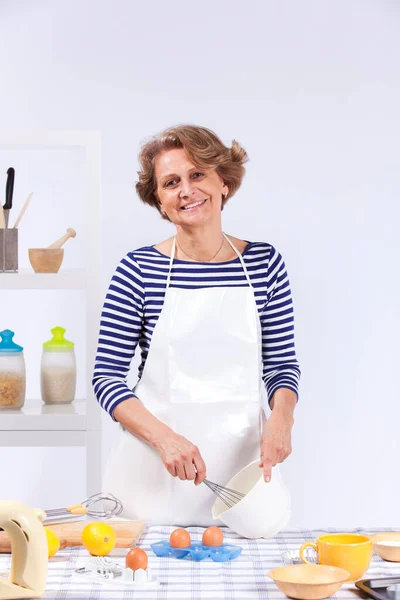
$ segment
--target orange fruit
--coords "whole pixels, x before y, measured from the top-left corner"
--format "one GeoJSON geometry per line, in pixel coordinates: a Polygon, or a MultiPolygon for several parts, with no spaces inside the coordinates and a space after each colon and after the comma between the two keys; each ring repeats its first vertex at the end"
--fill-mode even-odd
{"type": "Polygon", "coordinates": [[[82,532],[82,543],[89,553],[95,556],[104,556],[110,553],[116,545],[116,534],[113,528],[108,524],[101,522],[92,522],[85,526],[82,532]]]}
{"type": "Polygon", "coordinates": [[[56,554],[60,547],[60,541],[56,533],[52,530],[47,527],[44,527],[45,533],[47,538],[48,550],[48,557],[50,558],[56,554]]]}

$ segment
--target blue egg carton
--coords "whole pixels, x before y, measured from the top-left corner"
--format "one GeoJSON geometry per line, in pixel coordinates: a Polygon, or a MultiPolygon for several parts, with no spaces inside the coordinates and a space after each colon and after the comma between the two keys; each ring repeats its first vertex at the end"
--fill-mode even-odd
{"type": "Polygon", "coordinates": [[[172,548],[167,540],[154,543],[150,545],[154,553],[159,557],[163,557],[172,556],[179,559],[185,558],[189,555],[194,561],[200,561],[209,557],[216,562],[225,562],[236,558],[242,553],[242,547],[229,544],[223,544],[220,546],[206,546],[199,542],[192,542],[188,548],[172,548]]]}

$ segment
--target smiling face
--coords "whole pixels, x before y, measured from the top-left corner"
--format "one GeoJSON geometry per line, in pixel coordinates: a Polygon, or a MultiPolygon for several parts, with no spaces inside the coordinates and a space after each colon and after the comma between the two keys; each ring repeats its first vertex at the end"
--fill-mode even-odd
{"type": "Polygon", "coordinates": [[[222,196],[226,195],[229,190],[215,169],[201,169],[193,164],[182,147],[165,151],[156,157],[155,161],[156,193],[162,210],[170,220],[177,226],[192,226],[203,225],[212,220],[221,218],[222,196]]]}

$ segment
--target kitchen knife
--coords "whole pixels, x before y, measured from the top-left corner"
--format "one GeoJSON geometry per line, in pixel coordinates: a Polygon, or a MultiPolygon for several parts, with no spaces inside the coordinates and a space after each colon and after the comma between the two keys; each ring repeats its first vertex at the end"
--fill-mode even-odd
{"type": "Polygon", "coordinates": [[[13,192],[14,186],[14,182],[15,172],[14,168],[10,167],[7,171],[6,195],[6,201],[3,206],[6,229],[8,226],[9,212],[12,207],[13,192]]]}

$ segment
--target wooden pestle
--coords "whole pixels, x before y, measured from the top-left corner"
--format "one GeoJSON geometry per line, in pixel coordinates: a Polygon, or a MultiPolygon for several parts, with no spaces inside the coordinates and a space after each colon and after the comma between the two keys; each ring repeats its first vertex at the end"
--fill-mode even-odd
{"type": "Polygon", "coordinates": [[[72,237],[76,237],[76,231],[72,228],[68,228],[66,234],[47,247],[47,249],[59,249],[68,239],[72,237]]]}

